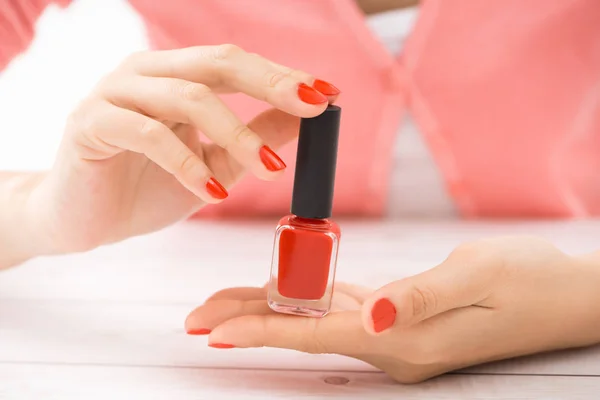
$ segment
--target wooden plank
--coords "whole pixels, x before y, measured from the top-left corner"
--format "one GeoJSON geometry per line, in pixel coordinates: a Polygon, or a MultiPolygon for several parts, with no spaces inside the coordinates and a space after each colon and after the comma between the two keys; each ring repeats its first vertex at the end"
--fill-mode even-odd
{"type": "Polygon", "coordinates": [[[0,365],[0,399],[38,400],[101,399],[145,399],[150,400],[169,399],[228,400],[233,398],[254,399],[375,399],[379,400],[396,399],[467,399],[595,399],[600,391],[600,378],[588,377],[509,376],[448,375],[419,385],[401,385],[393,382],[383,374],[349,372],[339,373],[296,371],[234,370],[180,368],[156,368],[50,365],[0,365]]]}
{"type": "MultiPolygon", "coordinates": [[[[164,231],[98,249],[89,253],[36,259],[23,266],[0,273],[0,299],[14,298],[35,299],[90,299],[197,303],[216,290],[228,286],[262,285],[268,276],[272,242],[273,226],[269,223],[203,222],[183,223],[164,231]]],[[[536,234],[549,237],[566,250],[575,253],[590,252],[600,247],[600,221],[590,221],[553,223],[509,224],[464,223],[450,222],[390,223],[341,223],[344,230],[337,279],[378,287],[397,279],[423,271],[442,261],[457,244],[480,237],[514,234],[536,234]]]]}
{"type": "Polygon", "coordinates": [[[138,304],[55,300],[48,301],[2,300],[0,304],[0,362],[28,362],[127,365],[180,366],[267,368],[348,370],[375,370],[358,361],[333,355],[323,357],[276,349],[238,349],[230,350],[208,348],[206,337],[187,335],[183,329],[183,321],[191,306],[184,305],[138,304]]]}
{"type": "MultiPolygon", "coordinates": [[[[24,362],[63,362],[135,365],[271,368],[370,370],[367,366],[354,360],[334,356],[320,357],[270,349],[223,351],[207,348],[205,338],[189,337],[183,333],[182,324],[187,313],[214,291],[226,286],[262,284],[268,272],[272,230],[271,224],[212,222],[182,223],[165,231],[110,246],[85,254],[39,259],[19,268],[0,274],[0,342],[6,350],[0,351],[0,360],[24,362]]],[[[377,286],[435,265],[458,243],[482,236],[516,233],[547,234],[568,251],[581,252],[594,250],[600,227],[598,220],[573,223],[498,224],[442,222],[403,223],[346,223],[338,279],[377,286]]],[[[591,350],[553,354],[479,367],[472,371],[489,373],[552,373],[572,375],[600,375],[600,350],[591,350]]]]}
{"type": "MultiPolygon", "coordinates": [[[[2,300],[0,304],[0,362],[31,362],[88,364],[219,367],[266,368],[325,370],[374,371],[372,367],[355,360],[334,355],[318,356],[276,349],[242,349],[224,350],[208,348],[206,337],[190,336],[185,334],[182,326],[185,316],[192,306],[183,304],[142,304],[98,301],[30,300],[2,300]]],[[[467,371],[476,373],[497,374],[515,373],[520,374],[600,375],[600,346],[592,348],[540,355],[473,368],[467,371]]]]}

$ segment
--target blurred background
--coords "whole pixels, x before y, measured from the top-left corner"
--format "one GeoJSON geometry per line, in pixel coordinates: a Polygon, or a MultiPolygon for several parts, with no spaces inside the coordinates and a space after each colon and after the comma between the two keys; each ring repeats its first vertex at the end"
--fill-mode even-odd
{"type": "MultiPolygon", "coordinates": [[[[146,49],[148,45],[142,20],[126,0],[76,0],[66,9],[50,5],[37,23],[35,39],[26,52],[12,61],[8,68],[0,72],[0,115],[2,123],[0,130],[0,170],[33,170],[50,167],[61,138],[65,119],[80,100],[87,95],[101,77],[115,68],[122,59],[133,51],[146,49]]],[[[378,14],[367,21],[389,48],[398,48],[403,45],[398,39],[399,25],[401,36],[410,31],[418,9],[404,9],[378,14]]]]}
{"type": "Polygon", "coordinates": [[[0,170],[27,170],[47,168],[51,165],[61,138],[66,117],[81,99],[86,96],[100,78],[115,67],[125,56],[134,51],[146,48],[147,44],[141,20],[125,0],[78,0],[66,9],[51,5],[39,20],[34,41],[28,51],[17,58],[0,75],[0,170]]]}

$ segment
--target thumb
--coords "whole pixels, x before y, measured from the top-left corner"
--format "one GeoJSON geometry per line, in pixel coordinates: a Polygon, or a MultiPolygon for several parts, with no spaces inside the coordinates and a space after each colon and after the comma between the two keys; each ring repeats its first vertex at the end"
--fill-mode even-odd
{"type": "Polygon", "coordinates": [[[490,295],[498,269],[502,267],[502,260],[493,253],[473,245],[465,245],[458,248],[442,263],[434,268],[420,274],[394,282],[384,286],[373,293],[363,304],[361,317],[365,330],[373,335],[395,327],[405,327],[413,325],[444,312],[457,308],[466,307],[480,302],[490,295]]]}

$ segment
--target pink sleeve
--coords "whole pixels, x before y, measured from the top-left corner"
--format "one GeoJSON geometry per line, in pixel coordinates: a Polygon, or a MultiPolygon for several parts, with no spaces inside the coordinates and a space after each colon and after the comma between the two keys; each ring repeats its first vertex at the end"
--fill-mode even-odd
{"type": "Polygon", "coordinates": [[[27,49],[34,36],[34,30],[36,21],[48,5],[55,4],[65,7],[69,5],[72,0],[0,0],[0,71],[4,69],[12,59],[27,49]]]}

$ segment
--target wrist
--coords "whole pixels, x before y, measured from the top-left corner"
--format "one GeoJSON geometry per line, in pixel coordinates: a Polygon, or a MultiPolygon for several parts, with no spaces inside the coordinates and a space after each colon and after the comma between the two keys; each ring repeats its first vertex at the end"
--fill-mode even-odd
{"type": "Polygon", "coordinates": [[[576,323],[572,332],[573,347],[586,346],[600,343],[600,252],[597,253],[571,257],[570,278],[565,278],[564,284],[568,289],[567,294],[570,293],[571,299],[568,300],[572,315],[575,319],[576,323]]]}
{"type": "Polygon", "coordinates": [[[44,233],[38,229],[39,222],[37,218],[39,211],[34,208],[31,201],[31,195],[42,180],[45,174],[41,172],[37,173],[22,173],[8,174],[0,177],[0,230],[0,269],[6,268],[17,265],[35,257],[53,253],[49,237],[45,237],[44,233]]]}

